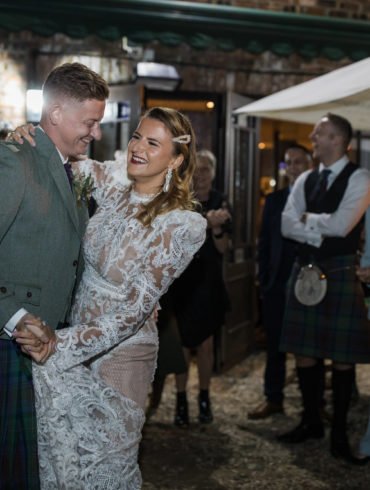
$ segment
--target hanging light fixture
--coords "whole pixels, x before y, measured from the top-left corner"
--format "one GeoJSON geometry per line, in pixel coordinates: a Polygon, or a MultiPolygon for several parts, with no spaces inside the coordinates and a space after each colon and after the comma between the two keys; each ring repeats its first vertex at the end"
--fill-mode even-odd
{"type": "Polygon", "coordinates": [[[152,62],[138,62],[136,68],[136,78],[135,82],[138,84],[142,84],[146,87],[150,89],[173,91],[177,89],[182,81],[175,67],[170,65],[152,62]]]}

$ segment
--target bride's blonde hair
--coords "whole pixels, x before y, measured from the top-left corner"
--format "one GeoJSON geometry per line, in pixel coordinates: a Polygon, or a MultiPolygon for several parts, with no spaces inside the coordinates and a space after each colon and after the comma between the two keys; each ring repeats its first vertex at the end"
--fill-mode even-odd
{"type": "Polygon", "coordinates": [[[179,167],[173,170],[171,181],[167,192],[162,191],[152,200],[146,204],[143,204],[136,217],[144,226],[150,226],[155,217],[175,209],[188,210],[193,210],[197,207],[197,202],[194,198],[192,189],[193,183],[193,175],[196,164],[196,145],[194,131],[188,118],[180,112],[171,108],[161,107],[154,107],[146,112],[142,117],[155,119],[163,123],[175,139],[178,138],[180,142],[173,141],[173,156],[183,155],[183,161],[179,167]]]}

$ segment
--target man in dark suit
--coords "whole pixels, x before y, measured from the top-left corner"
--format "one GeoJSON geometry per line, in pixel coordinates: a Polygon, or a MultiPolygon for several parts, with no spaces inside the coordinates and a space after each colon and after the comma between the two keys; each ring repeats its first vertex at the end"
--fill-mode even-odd
{"type": "Polygon", "coordinates": [[[296,242],[282,237],[281,230],[281,216],[287,200],[290,190],[298,176],[310,166],[312,162],[309,151],[301,145],[293,145],[285,152],[286,173],[290,184],[285,188],[272,193],[267,196],[263,214],[258,244],[258,274],[262,299],[262,316],[267,338],[267,356],[264,377],[264,392],[266,399],[253,411],[248,414],[249,419],[263,419],[275,413],[283,412],[283,402],[284,396],[283,392],[285,381],[285,353],[279,352],[279,344],[284,312],[286,284],[290,275],[295,256],[296,242]]]}
{"type": "MultiPolygon", "coordinates": [[[[40,125],[36,128],[35,137],[36,147],[29,144],[0,143],[0,400],[0,489],[35,490],[39,488],[36,423],[30,358],[21,353],[13,337],[15,330],[27,328],[24,323],[27,318],[38,316],[54,329],[64,321],[69,310],[79,268],[80,247],[88,217],[86,206],[78,206],[70,175],[68,159],[86,153],[88,145],[92,140],[101,138],[100,126],[109,92],[106,82],[97,74],[81,64],[73,63],[57,67],[49,75],[43,87],[44,102],[40,125]]],[[[32,348],[42,352],[48,345],[47,335],[43,345],[37,338],[32,348]]]]}

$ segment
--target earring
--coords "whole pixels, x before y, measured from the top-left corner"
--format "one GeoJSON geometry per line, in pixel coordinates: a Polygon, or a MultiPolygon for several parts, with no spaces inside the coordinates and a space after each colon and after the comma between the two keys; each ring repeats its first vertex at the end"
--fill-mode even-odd
{"type": "Polygon", "coordinates": [[[173,172],[172,168],[168,168],[165,178],[165,181],[163,187],[163,192],[167,193],[169,190],[171,180],[172,176],[172,172],[173,172]]]}

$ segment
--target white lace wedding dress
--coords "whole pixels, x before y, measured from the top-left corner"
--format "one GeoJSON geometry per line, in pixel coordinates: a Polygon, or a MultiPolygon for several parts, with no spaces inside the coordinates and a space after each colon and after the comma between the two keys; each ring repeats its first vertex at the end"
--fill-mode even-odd
{"type": "Polygon", "coordinates": [[[57,331],[59,341],[57,351],[42,367],[34,363],[33,372],[36,400],[41,485],[43,490],[63,489],[67,490],[114,489],[136,490],[141,488],[141,476],[137,461],[138,449],[144,417],[143,408],[155,367],[158,340],[155,323],[150,316],[160,297],[175,278],[180,275],[204,241],[206,222],[198,213],[187,211],[173,211],[157,217],[147,229],[134,217],[140,204],[150,199],[115,183],[106,170],[109,166],[88,160],[81,163],[81,170],[92,175],[96,181],[94,195],[99,205],[98,211],[89,222],[83,244],[85,268],[71,314],[72,327],[57,331]]]}

